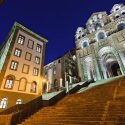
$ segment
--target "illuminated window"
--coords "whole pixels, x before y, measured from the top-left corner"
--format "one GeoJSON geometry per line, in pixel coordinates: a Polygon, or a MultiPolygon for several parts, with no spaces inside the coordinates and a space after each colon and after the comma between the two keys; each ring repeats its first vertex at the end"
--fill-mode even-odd
{"type": "Polygon", "coordinates": [[[0,103],[0,109],[3,109],[7,107],[7,98],[3,98],[0,103]]]}
{"type": "Polygon", "coordinates": [[[39,70],[38,68],[34,68],[33,70],[33,74],[34,76],[38,76],[39,70]]]}
{"type": "Polygon", "coordinates": [[[21,50],[16,48],[14,54],[15,56],[20,57],[21,55],[22,50],[21,52],[21,50]]]}
{"type": "Polygon", "coordinates": [[[34,81],[31,85],[31,87],[30,92],[35,93],[36,93],[37,87],[37,83],[34,81]]]}
{"type": "Polygon", "coordinates": [[[22,100],[21,99],[17,99],[16,104],[19,105],[17,104],[22,104],[22,100]]]}
{"type": "Polygon", "coordinates": [[[18,43],[22,45],[24,44],[25,38],[24,36],[20,35],[19,35],[18,39],[18,43]]]}
{"type": "Polygon", "coordinates": [[[11,89],[13,86],[14,81],[13,77],[9,76],[8,76],[6,80],[4,88],[5,87],[7,89],[11,89]]]}
{"type": "Polygon", "coordinates": [[[36,52],[37,52],[41,53],[42,47],[41,45],[37,44],[36,48],[36,52]]]}
{"type": "Polygon", "coordinates": [[[36,56],[35,58],[35,62],[36,64],[40,64],[40,58],[36,56]]]}
{"type": "Polygon", "coordinates": [[[17,70],[18,64],[18,62],[14,61],[12,61],[11,64],[10,69],[13,70],[17,70]]]}

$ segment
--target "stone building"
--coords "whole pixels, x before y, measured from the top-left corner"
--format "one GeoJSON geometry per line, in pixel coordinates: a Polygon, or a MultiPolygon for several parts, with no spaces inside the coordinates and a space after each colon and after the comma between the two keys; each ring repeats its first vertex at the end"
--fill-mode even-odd
{"type": "Polygon", "coordinates": [[[1,47],[0,52],[0,110],[14,105],[17,104],[25,103],[35,98],[39,95],[41,95],[42,91],[41,89],[42,87],[42,72],[44,63],[45,49],[46,44],[47,40],[41,37],[25,27],[20,24],[16,22],[15,22],[12,28],[1,47]]]}
{"type": "Polygon", "coordinates": [[[67,52],[63,55],[52,62],[44,66],[44,78],[46,79],[43,85],[43,91],[45,92],[49,92],[56,91],[63,87],[65,87],[66,81],[68,84],[72,84],[75,83],[79,81],[78,74],[77,66],[76,62],[76,58],[75,49],[74,49],[72,50],[71,50],[67,52]]]}
{"type": "Polygon", "coordinates": [[[105,12],[101,12],[93,13],[86,23],[86,27],[85,28],[81,27],[78,27],[78,28],[75,35],[76,51],[79,75],[83,81],[94,79],[95,81],[97,80],[106,79],[110,77],[121,75],[125,75],[125,6],[122,4],[115,4],[111,10],[109,15],[105,12]]]}

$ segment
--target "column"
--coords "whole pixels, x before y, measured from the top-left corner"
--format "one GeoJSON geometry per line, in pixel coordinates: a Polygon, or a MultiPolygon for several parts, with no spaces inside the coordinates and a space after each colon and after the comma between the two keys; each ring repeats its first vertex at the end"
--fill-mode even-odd
{"type": "Polygon", "coordinates": [[[64,87],[63,86],[62,80],[63,81],[61,77],[60,80],[60,87],[64,87]]]}

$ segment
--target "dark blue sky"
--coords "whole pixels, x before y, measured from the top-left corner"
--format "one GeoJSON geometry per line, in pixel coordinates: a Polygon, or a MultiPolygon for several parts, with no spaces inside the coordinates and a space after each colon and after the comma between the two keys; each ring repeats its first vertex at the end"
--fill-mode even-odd
{"type": "Polygon", "coordinates": [[[106,10],[109,14],[109,12],[114,4],[120,3],[124,3],[125,5],[125,0],[34,0],[5,0],[4,4],[0,7],[0,43],[2,43],[8,33],[14,22],[15,21],[19,22],[20,23],[35,32],[49,40],[46,47],[45,63],[48,63],[54,60],[58,57],[65,53],[67,51],[75,47],[75,42],[74,37],[77,27],[81,26],[85,26],[85,24],[87,20],[93,12],[105,11],[106,10]]]}

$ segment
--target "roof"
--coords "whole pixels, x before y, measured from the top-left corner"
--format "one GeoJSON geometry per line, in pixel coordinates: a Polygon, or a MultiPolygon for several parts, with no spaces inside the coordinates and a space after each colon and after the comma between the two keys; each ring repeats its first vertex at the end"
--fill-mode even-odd
{"type": "Polygon", "coordinates": [[[17,22],[15,22],[14,25],[15,28],[18,27],[29,33],[39,39],[47,43],[48,41],[48,40],[35,33],[29,29],[25,27],[17,22]]]}

